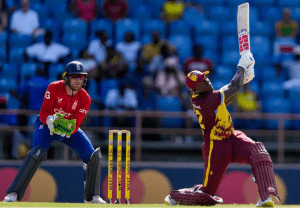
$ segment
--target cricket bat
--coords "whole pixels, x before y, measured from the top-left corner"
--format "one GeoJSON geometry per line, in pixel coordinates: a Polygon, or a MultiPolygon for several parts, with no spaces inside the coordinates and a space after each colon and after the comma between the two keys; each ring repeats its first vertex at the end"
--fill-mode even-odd
{"type": "Polygon", "coordinates": [[[241,4],[238,6],[237,21],[238,38],[239,42],[239,49],[240,55],[244,54],[245,53],[250,52],[250,35],[249,16],[249,2],[241,4]]]}

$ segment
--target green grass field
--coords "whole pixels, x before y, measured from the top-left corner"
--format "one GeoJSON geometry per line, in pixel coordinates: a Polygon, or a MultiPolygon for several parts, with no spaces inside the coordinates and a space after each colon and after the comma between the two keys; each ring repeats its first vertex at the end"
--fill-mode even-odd
{"type": "MultiPolygon", "coordinates": [[[[153,208],[161,208],[165,207],[165,208],[169,207],[171,208],[173,206],[169,206],[162,204],[133,204],[129,205],[121,204],[123,205],[109,204],[101,205],[103,204],[91,204],[71,203],[44,203],[24,202],[8,203],[0,202],[0,207],[11,207],[9,208],[16,207],[100,207],[104,208],[115,207],[132,207],[153,208]]],[[[220,208],[242,208],[255,207],[255,205],[245,205],[231,204],[229,205],[221,205],[215,206],[213,207],[220,208]]],[[[275,208],[281,208],[279,207],[288,208],[300,208],[300,205],[275,205],[275,208]]],[[[194,208],[196,206],[182,206],[185,208],[193,207],[194,208]]],[[[175,207],[179,207],[181,206],[177,206],[175,207]]]]}

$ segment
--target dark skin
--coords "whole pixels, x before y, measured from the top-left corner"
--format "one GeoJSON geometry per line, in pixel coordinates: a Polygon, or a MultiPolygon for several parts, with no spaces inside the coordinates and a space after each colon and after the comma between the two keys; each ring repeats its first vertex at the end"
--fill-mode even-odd
{"type": "MultiPolygon", "coordinates": [[[[227,105],[233,101],[236,96],[238,92],[242,87],[243,85],[244,75],[245,69],[239,66],[235,75],[229,84],[226,85],[221,88],[220,91],[223,91],[225,96],[225,104],[227,105]]],[[[210,81],[206,76],[205,79],[201,82],[196,84],[195,88],[194,88],[193,92],[200,94],[203,94],[214,90],[214,89],[210,81]]]]}

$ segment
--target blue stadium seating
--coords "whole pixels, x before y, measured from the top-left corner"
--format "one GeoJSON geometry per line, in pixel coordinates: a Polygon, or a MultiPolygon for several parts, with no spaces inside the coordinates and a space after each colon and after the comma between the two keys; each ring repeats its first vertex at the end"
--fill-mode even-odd
{"type": "Polygon", "coordinates": [[[223,36],[222,39],[222,49],[223,51],[228,50],[239,50],[239,47],[237,35],[233,36],[223,36]]]}
{"type": "MultiPolygon", "coordinates": [[[[152,14],[155,17],[159,17],[162,7],[165,1],[166,0],[143,0],[143,3],[147,5],[151,8],[152,14]]],[[[141,0],[137,0],[139,1],[141,0]]]]}
{"type": "Polygon", "coordinates": [[[0,46],[5,46],[6,45],[8,36],[7,31],[4,31],[0,33],[0,46]]]}
{"type": "MultiPolygon", "coordinates": [[[[159,98],[158,98],[156,103],[158,110],[163,111],[181,111],[183,110],[182,105],[178,97],[172,96],[163,96],[159,98]]],[[[178,118],[162,118],[161,121],[161,126],[164,128],[180,128],[184,127],[184,119],[178,118]]]]}
{"type": "Polygon", "coordinates": [[[267,36],[250,36],[250,38],[251,46],[250,44],[251,52],[255,53],[258,52],[269,54],[270,54],[271,50],[270,38],[267,36]]]}
{"type": "Polygon", "coordinates": [[[224,86],[230,83],[228,82],[230,81],[220,80],[212,80],[212,84],[214,89],[217,90],[218,90],[224,86]]]}
{"type": "Polygon", "coordinates": [[[217,22],[215,21],[210,21],[206,20],[201,22],[200,23],[195,25],[195,36],[200,35],[218,35],[219,33],[219,27],[217,22]]]}
{"type": "Polygon", "coordinates": [[[152,17],[152,12],[150,8],[148,8],[150,7],[144,4],[140,4],[142,5],[137,5],[133,8],[130,8],[130,13],[132,13],[132,18],[134,18],[138,19],[142,22],[148,19],[151,19],[152,17]]]}
{"type": "Polygon", "coordinates": [[[84,49],[87,45],[87,42],[84,36],[77,34],[71,34],[65,33],[62,40],[63,44],[71,49],[71,50],[76,49],[80,50],[84,49]]]}
{"type": "Polygon", "coordinates": [[[97,38],[95,34],[97,31],[106,31],[109,37],[109,39],[113,39],[114,26],[112,22],[106,19],[97,19],[92,22],[90,26],[91,30],[90,34],[91,38],[90,39],[92,40],[96,38],[97,38]]]}
{"type": "MultiPolygon", "coordinates": [[[[52,18],[48,18],[46,19],[42,22],[41,23],[41,27],[45,29],[46,30],[51,31],[53,33],[57,33],[58,35],[61,30],[61,24],[60,26],[59,22],[52,18]]],[[[59,40],[58,42],[60,42],[59,40]]]]}
{"type": "Polygon", "coordinates": [[[300,0],[278,0],[278,5],[281,7],[299,7],[300,5],[300,0]]]}
{"type": "Polygon", "coordinates": [[[89,95],[92,97],[98,96],[98,84],[96,80],[92,79],[91,79],[89,80],[88,81],[88,86],[89,84],[88,91],[89,95]]]}
{"type": "Polygon", "coordinates": [[[19,70],[17,64],[13,63],[2,63],[2,67],[0,71],[0,78],[6,78],[13,79],[17,81],[18,81],[19,70]]]}
{"type": "MultiPolygon", "coordinates": [[[[298,96],[297,94],[298,98],[299,99],[291,100],[291,113],[293,113],[300,114],[300,110],[299,105],[300,102],[299,95],[298,96]]],[[[291,123],[291,129],[296,130],[300,130],[300,120],[292,120],[291,123]]]]}
{"type": "Polygon", "coordinates": [[[161,19],[148,19],[150,20],[146,20],[142,26],[142,33],[145,34],[150,33],[155,30],[160,32],[161,37],[164,38],[166,37],[166,27],[164,23],[161,19]]]}
{"type": "Polygon", "coordinates": [[[288,96],[290,100],[291,101],[295,101],[300,99],[300,89],[295,87],[293,88],[288,89],[288,96]]]}
{"type": "Polygon", "coordinates": [[[276,21],[280,20],[282,16],[282,9],[277,7],[268,7],[260,9],[260,14],[262,22],[263,21],[267,21],[270,25],[274,25],[276,21]]]}
{"type": "Polygon", "coordinates": [[[221,23],[225,21],[230,21],[232,18],[232,12],[230,8],[228,7],[221,6],[217,6],[215,7],[211,7],[209,11],[209,19],[213,21],[217,21],[217,22],[221,23]]]}
{"type": "Polygon", "coordinates": [[[236,37],[237,33],[237,22],[235,21],[225,21],[227,22],[223,22],[220,27],[221,27],[221,34],[224,35],[235,35],[236,37]]]}
{"type": "Polygon", "coordinates": [[[261,95],[263,99],[276,98],[283,99],[284,97],[284,90],[282,86],[282,82],[278,81],[271,80],[273,81],[266,81],[262,83],[261,95]]]}
{"type": "Polygon", "coordinates": [[[12,63],[19,64],[19,65],[23,63],[24,61],[24,48],[11,48],[9,52],[9,62],[12,63]]]}
{"type": "Polygon", "coordinates": [[[225,50],[227,51],[223,51],[222,58],[222,63],[227,65],[234,66],[236,67],[238,62],[240,58],[240,55],[238,50],[225,50]]]}
{"type": "Polygon", "coordinates": [[[52,11],[52,18],[54,18],[60,25],[62,27],[64,23],[67,19],[74,18],[71,13],[66,11],[66,10],[61,7],[57,8],[56,10],[52,11]]]}
{"type": "Polygon", "coordinates": [[[27,79],[35,75],[36,69],[38,68],[38,64],[34,63],[25,63],[21,66],[20,71],[20,84],[22,85],[26,80],[27,79]]]}
{"type": "Polygon", "coordinates": [[[198,3],[202,5],[205,11],[208,11],[211,7],[218,6],[224,6],[226,1],[227,0],[198,0],[198,3]]]}
{"type": "Polygon", "coordinates": [[[218,64],[220,61],[219,53],[216,52],[216,50],[205,50],[203,56],[209,58],[216,64],[218,64]]]}
{"type": "Polygon", "coordinates": [[[205,18],[203,13],[200,13],[198,9],[194,7],[189,7],[187,8],[186,8],[184,12],[183,17],[182,19],[187,23],[194,27],[197,24],[201,21],[203,21],[205,18]]]}
{"type": "Polygon", "coordinates": [[[175,21],[170,23],[169,25],[169,29],[170,35],[189,35],[189,36],[191,35],[191,31],[192,29],[190,25],[188,24],[183,20],[178,20],[180,21],[175,21]]]}
{"type": "Polygon", "coordinates": [[[173,45],[177,48],[179,55],[178,55],[181,62],[182,64],[184,60],[192,55],[192,40],[190,36],[188,35],[170,35],[169,40],[173,45]]]}
{"type": "Polygon", "coordinates": [[[256,6],[260,8],[267,7],[273,7],[275,3],[275,0],[252,0],[252,3],[256,6]]]}
{"type": "Polygon", "coordinates": [[[271,25],[267,23],[269,22],[255,22],[252,24],[250,24],[251,31],[250,29],[251,36],[257,36],[255,35],[262,36],[267,36],[269,37],[274,35],[274,29],[273,24],[271,28],[271,25]]]}
{"type": "Polygon", "coordinates": [[[68,0],[44,0],[45,3],[47,7],[53,11],[55,11],[58,7],[62,7],[66,8],[67,6],[68,0]]]}
{"type": "Polygon", "coordinates": [[[48,8],[46,4],[38,3],[36,4],[31,4],[31,9],[37,12],[39,17],[39,22],[42,23],[49,17],[50,13],[48,8]]]}
{"type": "Polygon", "coordinates": [[[105,100],[107,94],[110,89],[118,89],[119,87],[119,81],[116,79],[104,79],[100,81],[99,85],[99,89],[100,95],[103,100],[105,100]]]}
{"type": "MultiPolygon", "coordinates": [[[[8,97],[7,104],[7,109],[20,109],[21,104],[19,100],[13,96],[9,95],[8,97]]],[[[18,125],[18,116],[16,115],[8,115],[6,116],[7,124],[10,125],[18,125]]]]}
{"type": "Polygon", "coordinates": [[[128,17],[132,17],[136,11],[138,7],[144,3],[144,1],[142,0],[128,0],[129,5],[130,9],[129,10],[128,17]]]}
{"type": "Polygon", "coordinates": [[[141,44],[146,44],[151,42],[152,40],[151,34],[147,33],[145,34],[143,34],[141,42],[143,43],[141,44]]]}
{"type": "Polygon", "coordinates": [[[79,19],[75,18],[68,18],[63,24],[63,31],[64,33],[73,34],[77,34],[82,36],[80,37],[85,37],[86,39],[87,33],[87,23],[79,19]]]}
{"type": "Polygon", "coordinates": [[[235,12],[237,13],[237,9],[238,5],[243,3],[250,2],[246,0],[227,0],[226,2],[228,6],[236,10],[232,12],[236,13],[235,12]]]}
{"type": "Polygon", "coordinates": [[[12,33],[9,37],[9,47],[12,48],[19,47],[17,48],[22,48],[22,47],[24,48],[31,45],[33,40],[32,40],[31,36],[27,35],[19,35],[15,33],[12,33]]]}
{"type": "Polygon", "coordinates": [[[115,30],[116,29],[115,33],[116,38],[115,36],[116,43],[124,40],[124,36],[126,32],[133,32],[134,35],[136,40],[139,40],[140,38],[140,27],[139,20],[135,19],[131,19],[127,18],[125,19],[119,20],[116,24],[115,30]]]}
{"type": "Polygon", "coordinates": [[[261,94],[259,93],[261,89],[260,88],[259,84],[256,77],[249,83],[250,90],[254,92],[258,95],[261,94]]]}
{"type": "Polygon", "coordinates": [[[56,81],[58,78],[59,75],[60,77],[63,73],[65,68],[64,65],[60,64],[53,64],[49,66],[48,74],[49,80],[54,81],[56,81]]]}
{"type": "Polygon", "coordinates": [[[297,21],[299,22],[300,20],[300,8],[299,7],[297,8],[291,8],[292,12],[292,18],[297,21]]]}
{"type": "Polygon", "coordinates": [[[231,79],[232,79],[234,74],[236,70],[231,67],[224,65],[220,65],[218,66],[217,66],[215,70],[215,75],[214,73],[213,78],[214,80],[225,81],[229,83],[231,79]]]}
{"type": "MultiPolygon", "coordinates": [[[[263,110],[264,112],[273,113],[290,113],[291,109],[290,103],[289,100],[283,99],[274,98],[270,98],[263,102],[263,110]]],[[[266,120],[266,122],[263,122],[266,128],[269,129],[278,129],[278,121],[276,120],[266,120]]],[[[285,121],[285,128],[288,129],[290,128],[291,121],[285,121]]]]}
{"type": "Polygon", "coordinates": [[[218,37],[216,36],[209,35],[211,36],[197,36],[195,40],[195,44],[198,44],[204,46],[204,50],[212,50],[216,51],[218,48],[218,37]]]}
{"type": "Polygon", "coordinates": [[[272,58],[270,53],[266,53],[263,51],[255,51],[257,52],[252,52],[254,57],[255,57],[256,65],[257,66],[263,67],[271,64],[269,63],[272,63],[272,58]]]}
{"type": "Polygon", "coordinates": [[[1,76],[0,81],[0,93],[4,93],[9,92],[9,91],[15,89],[13,90],[17,90],[18,86],[17,81],[14,79],[6,78],[2,78],[1,76]]]}
{"type": "Polygon", "coordinates": [[[274,67],[270,66],[266,66],[264,67],[259,71],[260,75],[261,82],[268,80],[273,80],[271,81],[275,80],[274,81],[282,82],[284,81],[284,77],[282,76],[277,75],[276,73],[276,69],[274,67]]]}
{"type": "Polygon", "coordinates": [[[5,47],[0,47],[0,61],[1,63],[6,62],[7,58],[7,55],[5,47]]]}

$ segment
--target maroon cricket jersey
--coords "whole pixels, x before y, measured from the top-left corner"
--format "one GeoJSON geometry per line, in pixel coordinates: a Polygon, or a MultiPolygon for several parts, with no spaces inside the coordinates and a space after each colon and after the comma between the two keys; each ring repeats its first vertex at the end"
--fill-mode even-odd
{"type": "Polygon", "coordinates": [[[69,120],[76,119],[76,128],[73,134],[77,132],[79,127],[86,115],[91,103],[91,99],[87,92],[83,88],[78,91],[73,97],[67,94],[66,89],[65,80],[60,81],[52,82],[48,87],[45,93],[43,103],[39,115],[40,121],[46,124],[46,120],[48,116],[58,113],[62,114],[65,118],[69,120]]]}
{"type": "Polygon", "coordinates": [[[225,102],[225,96],[223,92],[216,90],[203,94],[192,93],[192,102],[193,108],[196,114],[199,121],[200,126],[202,130],[204,140],[224,140],[229,138],[234,134],[234,130],[231,117],[226,107],[225,102]]]}

